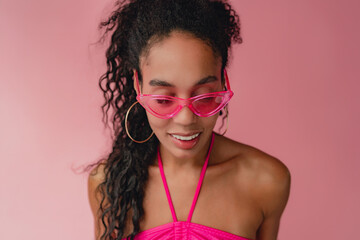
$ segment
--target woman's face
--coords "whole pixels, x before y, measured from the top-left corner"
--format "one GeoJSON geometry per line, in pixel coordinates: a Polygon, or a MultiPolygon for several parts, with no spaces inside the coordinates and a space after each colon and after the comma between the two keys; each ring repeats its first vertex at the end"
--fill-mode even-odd
{"type": "MultiPolygon", "coordinates": [[[[140,58],[140,67],[143,81],[141,89],[143,94],[168,95],[186,99],[201,94],[219,91],[222,91],[221,76],[221,58],[216,56],[211,47],[201,40],[189,34],[178,32],[172,32],[169,36],[154,44],[149,50],[146,55],[140,58]]],[[[200,153],[204,152],[204,148],[207,148],[210,137],[219,114],[208,117],[200,117],[196,115],[187,107],[183,107],[179,113],[170,119],[161,119],[147,112],[149,124],[159,140],[162,148],[177,158],[188,158],[195,157],[200,153]]]]}

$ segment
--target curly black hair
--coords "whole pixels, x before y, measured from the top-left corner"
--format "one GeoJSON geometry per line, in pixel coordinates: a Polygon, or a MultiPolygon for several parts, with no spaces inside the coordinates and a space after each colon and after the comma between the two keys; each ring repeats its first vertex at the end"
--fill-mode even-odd
{"type": "MultiPolygon", "coordinates": [[[[169,36],[172,31],[179,31],[188,33],[197,38],[201,39],[213,49],[214,53],[222,59],[222,70],[226,67],[228,60],[228,52],[233,42],[241,43],[239,17],[226,0],[122,0],[116,2],[115,9],[106,20],[100,23],[100,29],[105,29],[104,37],[111,34],[110,45],[106,51],[107,67],[107,72],[100,77],[99,84],[106,102],[102,105],[103,123],[108,124],[108,110],[112,109],[112,124],[114,131],[114,140],[111,152],[104,163],[105,180],[96,189],[101,193],[102,199],[100,204],[101,220],[105,230],[100,238],[102,240],[109,240],[127,238],[133,239],[140,230],[140,222],[144,215],[143,202],[146,184],[148,177],[148,167],[155,160],[156,152],[159,142],[155,135],[147,142],[140,144],[134,142],[127,137],[124,118],[128,109],[136,100],[136,93],[133,87],[133,69],[138,71],[140,84],[142,83],[141,70],[139,66],[140,57],[145,55],[150,49],[153,43],[169,36]],[[130,214],[132,219],[133,231],[129,236],[124,236],[126,222],[130,214]],[[117,231],[117,236],[113,235],[114,231],[117,231]]],[[[140,140],[147,138],[152,132],[147,119],[145,110],[137,106],[127,120],[131,123],[129,130],[133,138],[140,140]]]]}

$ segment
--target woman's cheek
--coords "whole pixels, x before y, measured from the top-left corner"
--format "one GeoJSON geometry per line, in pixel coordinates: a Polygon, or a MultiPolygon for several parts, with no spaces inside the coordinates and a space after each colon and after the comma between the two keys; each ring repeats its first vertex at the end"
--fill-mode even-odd
{"type": "Polygon", "coordinates": [[[150,126],[156,135],[159,135],[156,133],[160,133],[162,131],[166,131],[167,128],[166,128],[169,122],[169,119],[163,119],[156,117],[151,114],[147,112],[147,115],[150,126]]]}
{"type": "Polygon", "coordinates": [[[219,114],[218,113],[210,117],[203,118],[204,120],[205,122],[206,120],[206,128],[208,128],[212,130],[213,130],[216,124],[219,114]]]}

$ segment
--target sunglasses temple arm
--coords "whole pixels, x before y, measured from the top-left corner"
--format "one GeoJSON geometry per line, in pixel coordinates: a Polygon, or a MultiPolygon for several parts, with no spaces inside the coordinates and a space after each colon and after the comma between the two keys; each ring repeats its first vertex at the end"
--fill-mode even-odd
{"type": "Polygon", "coordinates": [[[231,90],[229,81],[226,69],[224,69],[224,74],[226,82],[227,90],[231,91],[229,90],[231,90]]]}

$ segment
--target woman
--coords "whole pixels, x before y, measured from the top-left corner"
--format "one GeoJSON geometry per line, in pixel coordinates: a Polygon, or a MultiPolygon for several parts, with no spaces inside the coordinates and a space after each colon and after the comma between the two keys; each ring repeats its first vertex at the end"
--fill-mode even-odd
{"type": "Polygon", "coordinates": [[[107,51],[107,71],[99,81],[106,101],[102,109],[107,120],[107,110],[112,106],[115,137],[112,151],[106,160],[99,163],[89,176],[89,197],[96,224],[96,239],[160,239],[243,239],[276,240],[280,219],[288,199],[290,184],[290,175],[286,166],[277,159],[253,147],[232,140],[213,132],[218,117],[227,118],[227,105],[233,94],[226,72],[228,53],[232,42],[241,42],[238,16],[227,2],[222,0],[133,0],[119,2],[116,9],[107,21],[102,23],[107,32],[112,32],[110,46],[107,51]]]}

